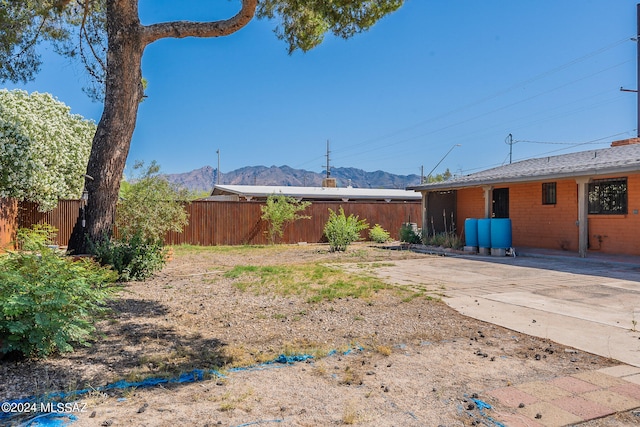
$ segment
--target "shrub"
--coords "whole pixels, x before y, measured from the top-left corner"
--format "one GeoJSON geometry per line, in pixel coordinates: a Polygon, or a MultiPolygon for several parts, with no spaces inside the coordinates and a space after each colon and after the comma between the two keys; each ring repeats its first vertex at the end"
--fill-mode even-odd
{"type": "Polygon", "coordinates": [[[324,228],[324,232],[329,242],[331,252],[340,251],[346,251],[348,245],[356,241],[360,240],[360,232],[368,228],[367,220],[362,220],[352,214],[347,217],[341,207],[338,215],[333,210],[329,209],[329,218],[324,228]]]}
{"type": "Polygon", "coordinates": [[[369,230],[369,237],[371,241],[378,243],[384,243],[390,240],[390,233],[385,230],[378,224],[375,224],[374,227],[369,230]]]}
{"type": "Polygon", "coordinates": [[[143,239],[156,241],[164,238],[165,234],[169,231],[181,232],[188,221],[187,213],[184,208],[184,203],[189,197],[188,191],[179,189],[159,175],[160,167],[153,161],[146,169],[143,162],[136,162],[134,169],[137,173],[131,183],[123,182],[121,186],[120,199],[117,205],[116,218],[116,227],[120,236],[132,236],[139,232],[143,239]]]}
{"type": "Polygon", "coordinates": [[[463,247],[463,240],[453,232],[446,233],[442,232],[444,233],[439,233],[434,236],[430,237],[425,243],[429,245],[436,246],[441,246],[447,248],[459,249],[463,247]]]}
{"type": "Polygon", "coordinates": [[[166,262],[165,252],[161,241],[143,238],[142,233],[138,232],[129,238],[125,237],[117,240],[104,239],[96,244],[92,250],[98,262],[103,265],[111,266],[118,274],[118,280],[123,281],[128,281],[132,280],[139,281],[144,280],[163,268],[166,262]]]}
{"type": "Polygon", "coordinates": [[[399,233],[400,241],[405,243],[414,244],[421,244],[421,238],[420,234],[415,231],[411,224],[405,223],[401,227],[399,233]]]}
{"type": "Polygon", "coordinates": [[[312,203],[299,201],[294,198],[283,195],[274,195],[268,197],[265,205],[261,206],[261,210],[262,214],[261,219],[267,221],[269,225],[267,232],[270,241],[273,245],[277,238],[282,238],[284,232],[284,228],[290,223],[300,219],[307,219],[311,218],[297,213],[304,210],[312,203]]]}
{"type": "Polygon", "coordinates": [[[54,227],[48,224],[36,224],[29,228],[19,228],[16,235],[16,242],[19,249],[25,251],[37,251],[46,246],[54,243],[58,230],[54,227]]]}
{"type": "Polygon", "coordinates": [[[74,262],[71,258],[58,255],[53,251],[43,247],[39,254],[13,253],[0,259],[0,342],[0,354],[15,351],[29,357],[45,357],[55,352],[65,352],[73,350],[72,344],[89,345],[89,340],[95,330],[93,323],[97,315],[105,311],[104,303],[109,299],[116,288],[106,285],[115,281],[115,273],[88,259],[74,262]]]}

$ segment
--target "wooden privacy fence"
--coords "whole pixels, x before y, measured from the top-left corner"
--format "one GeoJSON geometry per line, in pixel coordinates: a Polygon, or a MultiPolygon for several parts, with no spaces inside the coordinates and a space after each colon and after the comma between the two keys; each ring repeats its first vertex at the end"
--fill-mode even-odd
{"type": "MultiPolygon", "coordinates": [[[[186,206],[189,213],[189,223],[182,233],[167,233],[166,244],[179,244],[186,243],[207,246],[220,245],[265,244],[269,242],[265,233],[268,224],[261,219],[261,207],[265,203],[253,202],[238,202],[198,201],[186,206]]],[[[342,205],[346,215],[354,214],[367,221],[371,226],[378,224],[391,233],[392,237],[398,238],[399,230],[403,222],[421,222],[421,205],[419,201],[411,202],[319,202],[315,201],[302,213],[312,218],[299,220],[287,226],[279,243],[291,243],[304,242],[315,243],[324,241],[323,228],[329,217],[329,208],[337,212],[342,205]]],[[[362,237],[366,237],[365,231],[362,237]]]]}
{"type": "Polygon", "coordinates": [[[17,229],[17,216],[18,204],[15,199],[0,199],[0,253],[6,249],[12,247],[12,243],[15,237],[15,233],[17,229]]]}
{"type": "MultiPolygon", "coordinates": [[[[189,244],[207,246],[222,245],[265,244],[269,242],[266,235],[267,223],[261,219],[261,207],[264,203],[252,201],[195,201],[184,206],[189,215],[189,223],[182,233],[169,232],[165,238],[165,244],[189,244]]],[[[314,202],[302,213],[312,218],[299,220],[287,226],[280,243],[291,243],[306,242],[313,243],[326,241],[323,235],[323,228],[329,216],[329,208],[337,212],[342,205],[346,215],[352,214],[366,220],[371,227],[377,223],[390,233],[397,240],[401,223],[410,222],[421,224],[421,201],[401,202],[386,202],[350,201],[348,202],[314,202]]],[[[25,202],[17,204],[17,208],[0,216],[0,238],[4,238],[4,229],[7,235],[14,234],[16,229],[37,224],[47,223],[59,229],[56,243],[63,246],[67,245],[72,231],[78,217],[80,204],[79,200],[61,200],[53,211],[45,213],[37,212],[37,204],[25,202]]],[[[5,211],[5,200],[0,200],[3,214],[5,211]]],[[[361,236],[367,237],[366,230],[361,236]]]]}

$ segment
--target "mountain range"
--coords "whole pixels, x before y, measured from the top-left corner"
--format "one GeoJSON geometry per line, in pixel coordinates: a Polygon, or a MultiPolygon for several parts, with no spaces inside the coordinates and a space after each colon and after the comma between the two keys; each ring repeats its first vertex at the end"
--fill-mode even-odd
{"type": "MultiPolygon", "coordinates": [[[[291,186],[322,186],[322,181],[326,176],[326,172],[318,173],[300,169],[295,169],[285,165],[268,167],[262,166],[248,166],[225,173],[221,173],[219,183],[230,185],[268,185],[291,186]]],[[[415,174],[407,175],[398,175],[382,171],[367,172],[356,168],[339,168],[331,168],[331,177],[336,178],[338,187],[371,188],[403,189],[411,185],[416,185],[420,183],[420,176],[415,174]]],[[[210,166],[206,166],[184,173],[163,175],[171,182],[193,191],[210,191],[216,181],[216,169],[210,166]]]]}

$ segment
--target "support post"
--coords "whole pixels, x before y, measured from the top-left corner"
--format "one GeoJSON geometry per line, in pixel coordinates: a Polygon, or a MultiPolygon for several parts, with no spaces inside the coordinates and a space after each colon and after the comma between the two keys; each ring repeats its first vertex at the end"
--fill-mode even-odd
{"type": "Polygon", "coordinates": [[[422,192],[422,232],[423,236],[429,236],[429,232],[428,225],[429,224],[427,216],[428,208],[428,197],[429,193],[429,191],[422,192]]]}
{"type": "Polygon", "coordinates": [[[579,257],[584,258],[587,256],[588,244],[588,189],[589,177],[576,177],[578,196],[578,218],[576,222],[578,227],[578,251],[579,257]]]}
{"type": "Polygon", "coordinates": [[[484,218],[491,218],[492,212],[492,194],[493,186],[490,186],[486,185],[484,186],[483,186],[485,207],[484,218]]]}

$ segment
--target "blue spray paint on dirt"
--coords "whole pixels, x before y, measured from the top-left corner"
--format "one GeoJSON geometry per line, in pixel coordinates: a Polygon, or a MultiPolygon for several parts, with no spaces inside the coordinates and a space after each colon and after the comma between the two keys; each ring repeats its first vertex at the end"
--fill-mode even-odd
{"type": "MultiPolygon", "coordinates": [[[[55,392],[40,396],[34,396],[2,402],[3,410],[6,404],[16,407],[21,404],[36,404],[39,408],[41,403],[46,404],[51,403],[54,408],[60,403],[78,398],[91,392],[103,392],[113,390],[123,390],[131,388],[148,388],[168,384],[181,384],[199,382],[208,377],[226,377],[220,371],[211,369],[207,370],[195,369],[189,372],[184,373],[175,378],[166,378],[150,377],[141,381],[133,382],[122,380],[96,388],[90,388],[65,392],[55,392]]],[[[74,416],[63,412],[52,412],[29,418],[18,427],[61,427],[67,425],[78,419],[74,416]]],[[[235,372],[265,369],[285,366],[313,359],[313,354],[287,355],[282,354],[274,359],[260,364],[243,367],[231,368],[227,372],[235,372]]],[[[25,413],[19,413],[1,410],[0,415],[0,424],[16,419],[20,416],[24,417],[25,413]]],[[[339,353],[336,350],[328,352],[328,357],[339,353]]],[[[350,353],[352,348],[339,354],[346,355],[350,353]]],[[[356,347],[355,350],[362,350],[362,347],[356,347]]]]}

